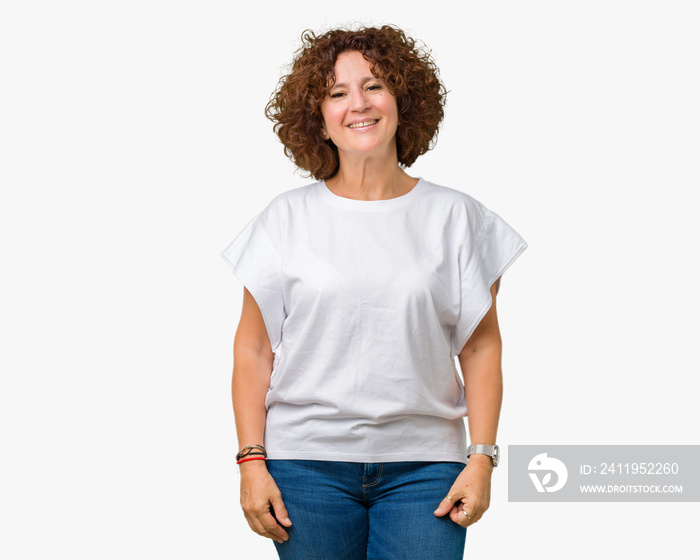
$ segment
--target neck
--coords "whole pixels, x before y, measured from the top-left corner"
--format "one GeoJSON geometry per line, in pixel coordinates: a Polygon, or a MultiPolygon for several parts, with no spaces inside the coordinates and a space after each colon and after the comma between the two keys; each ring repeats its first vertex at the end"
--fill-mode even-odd
{"type": "Polygon", "coordinates": [[[340,153],[340,164],[338,172],[331,178],[326,181],[326,185],[340,196],[361,200],[381,200],[397,197],[407,193],[417,184],[417,179],[411,177],[400,168],[394,151],[394,158],[349,158],[340,153]]]}

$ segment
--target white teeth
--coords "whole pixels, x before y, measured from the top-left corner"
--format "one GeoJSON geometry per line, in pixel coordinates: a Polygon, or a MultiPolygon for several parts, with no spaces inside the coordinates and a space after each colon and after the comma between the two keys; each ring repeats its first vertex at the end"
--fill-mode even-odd
{"type": "Polygon", "coordinates": [[[372,125],[378,122],[378,120],[374,119],[376,120],[371,120],[365,121],[358,123],[354,123],[350,125],[349,124],[349,128],[358,128],[372,125]]]}

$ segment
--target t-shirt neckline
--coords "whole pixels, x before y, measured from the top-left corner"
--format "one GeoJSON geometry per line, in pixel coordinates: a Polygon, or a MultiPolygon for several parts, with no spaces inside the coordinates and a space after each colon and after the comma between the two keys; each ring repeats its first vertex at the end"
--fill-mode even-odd
{"type": "Polygon", "coordinates": [[[336,206],[346,208],[357,210],[370,210],[368,211],[383,210],[404,206],[413,200],[418,194],[424,190],[425,182],[422,177],[418,177],[418,183],[408,192],[395,198],[376,200],[360,200],[347,198],[337,195],[331,191],[323,180],[316,183],[317,189],[322,197],[327,201],[336,206]]]}

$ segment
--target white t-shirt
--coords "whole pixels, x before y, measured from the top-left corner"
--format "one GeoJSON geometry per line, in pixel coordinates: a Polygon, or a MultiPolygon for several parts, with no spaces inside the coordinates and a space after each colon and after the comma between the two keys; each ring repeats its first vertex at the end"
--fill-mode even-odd
{"type": "Polygon", "coordinates": [[[405,196],[375,201],[354,200],[336,195],[321,181],[281,193],[253,218],[221,254],[259,305],[275,356],[266,401],[267,415],[264,443],[270,459],[304,459],[361,462],[424,461],[466,461],[465,394],[455,359],[491,305],[490,287],[528,246],[522,237],[499,216],[466,193],[421,179],[405,196]]]}

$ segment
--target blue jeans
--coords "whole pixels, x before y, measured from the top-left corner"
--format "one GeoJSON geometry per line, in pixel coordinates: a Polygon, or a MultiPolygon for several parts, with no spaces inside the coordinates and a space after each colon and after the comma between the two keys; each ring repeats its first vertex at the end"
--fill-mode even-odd
{"type": "Polygon", "coordinates": [[[437,517],[433,513],[466,464],[456,462],[409,462],[361,463],[301,460],[267,460],[267,467],[278,486],[293,525],[288,529],[289,541],[274,544],[281,560],[449,560],[462,560],[467,530],[451,521],[448,515],[437,517]]]}

